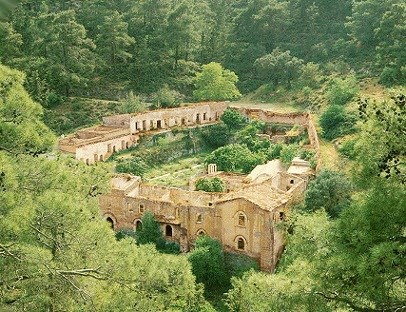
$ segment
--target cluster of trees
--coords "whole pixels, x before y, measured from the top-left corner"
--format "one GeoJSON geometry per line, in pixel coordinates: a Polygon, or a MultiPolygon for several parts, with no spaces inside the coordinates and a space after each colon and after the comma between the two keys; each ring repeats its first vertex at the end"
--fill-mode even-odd
{"type": "Polygon", "coordinates": [[[284,1],[252,0],[225,1],[159,0],[136,1],[124,0],[112,1],[39,1],[23,0],[9,13],[7,21],[0,22],[0,62],[18,68],[27,73],[26,85],[31,95],[42,104],[58,101],[60,95],[92,96],[116,98],[129,90],[145,94],[161,91],[170,102],[180,94],[191,97],[196,83],[201,90],[194,93],[195,99],[212,99],[217,93],[204,90],[204,84],[210,77],[200,74],[203,63],[211,73],[219,72],[215,82],[217,87],[227,91],[225,98],[232,99],[239,96],[239,91],[233,85],[237,80],[235,73],[239,76],[238,88],[245,92],[253,89],[264,83],[289,86],[303,74],[302,82],[310,86],[318,81],[314,74],[319,63],[327,72],[335,63],[339,67],[346,63],[367,75],[381,75],[381,82],[388,84],[405,82],[404,52],[405,48],[403,21],[406,13],[405,4],[400,0],[325,1],[293,0],[284,1]],[[165,87],[177,92],[166,92],[165,87]],[[310,73],[313,78],[307,81],[310,73]]]}
{"type": "Polygon", "coordinates": [[[0,65],[0,272],[0,311],[54,311],[58,310],[79,311],[124,311],[130,309],[134,311],[214,311],[203,297],[203,289],[196,284],[189,262],[183,257],[161,254],[149,245],[137,246],[132,239],[117,240],[106,222],[100,219],[97,197],[99,193],[107,191],[111,170],[104,165],[89,167],[72,159],[57,158],[48,152],[52,149],[55,139],[51,132],[41,121],[42,107],[32,101],[23,87],[24,74],[0,65]]]}
{"type": "Polygon", "coordinates": [[[352,183],[342,173],[326,170],[320,173],[315,180],[310,183],[303,206],[292,215],[286,225],[288,236],[286,249],[276,273],[272,276],[259,273],[247,274],[241,279],[233,279],[233,287],[227,294],[227,304],[231,311],[335,311],[339,310],[352,311],[403,311],[405,301],[405,240],[404,225],[406,221],[404,210],[406,204],[404,139],[398,136],[405,128],[405,97],[401,95],[382,103],[374,103],[362,102],[360,108],[362,123],[359,134],[355,135],[353,157],[355,163],[352,183]]]}
{"type": "Polygon", "coordinates": [[[237,111],[233,109],[228,108],[221,117],[221,123],[215,126],[203,130],[202,135],[204,141],[210,146],[217,147],[213,152],[206,157],[205,164],[215,163],[219,170],[231,172],[248,173],[254,169],[257,165],[262,164],[269,160],[280,158],[283,163],[289,165],[295,156],[302,156],[304,159],[312,161],[314,154],[303,151],[297,143],[287,144],[271,144],[269,140],[259,137],[258,134],[264,133],[267,124],[253,120],[249,120],[237,111]]]}

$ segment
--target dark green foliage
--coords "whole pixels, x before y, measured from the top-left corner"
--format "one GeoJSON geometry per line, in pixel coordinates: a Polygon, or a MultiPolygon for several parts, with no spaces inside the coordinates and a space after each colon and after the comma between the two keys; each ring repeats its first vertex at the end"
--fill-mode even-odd
{"type": "Polygon", "coordinates": [[[320,125],[323,131],[321,135],[326,139],[331,140],[336,138],[353,132],[354,131],[355,117],[346,113],[344,107],[336,105],[330,105],[327,109],[320,117],[320,125]]]}
{"type": "Polygon", "coordinates": [[[228,127],[224,123],[221,123],[210,126],[208,126],[202,129],[200,134],[205,144],[213,148],[217,148],[226,145],[230,140],[230,131],[228,127]]]}
{"type": "Polygon", "coordinates": [[[271,54],[268,54],[257,59],[254,65],[257,71],[262,78],[265,83],[272,83],[275,89],[281,84],[290,88],[293,81],[299,77],[303,64],[303,60],[296,58],[298,57],[291,56],[290,51],[283,51],[278,48],[273,50],[271,54]]]}
{"type": "Polygon", "coordinates": [[[257,134],[263,132],[264,128],[264,124],[255,122],[252,122],[246,126],[235,134],[234,140],[240,144],[245,144],[252,152],[257,153],[261,151],[265,153],[269,149],[270,145],[270,141],[268,139],[264,139],[260,138],[257,134]]]}
{"type": "Polygon", "coordinates": [[[224,182],[220,179],[216,177],[212,178],[202,178],[197,181],[195,186],[197,191],[198,190],[199,190],[207,192],[224,192],[225,188],[224,182]]]}
{"type": "Polygon", "coordinates": [[[379,77],[379,81],[382,85],[389,86],[403,84],[406,82],[406,69],[403,67],[399,68],[389,67],[385,67],[382,71],[379,77]]]}
{"type": "Polygon", "coordinates": [[[238,144],[231,144],[226,146],[221,147],[213,152],[206,158],[205,163],[213,163],[217,164],[219,170],[231,172],[235,172],[248,173],[254,168],[265,161],[265,156],[260,154],[256,154],[250,151],[246,146],[238,144]]]}
{"type": "Polygon", "coordinates": [[[351,76],[345,79],[335,78],[330,81],[328,86],[327,97],[331,105],[343,105],[347,103],[355,96],[358,91],[358,87],[357,86],[355,77],[351,76]]]}
{"type": "Polygon", "coordinates": [[[282,144],[272,144],[269,149],[268,154],[268,159],[270,160],[278,158],[280,158],[280,156],[283,146],[282,144]]]}
{"type": "Polygon", "coordinates": [[[246,125],[248,121],[247,122],[247,118],[240,113],[238,111],[231,108],[227,108],[224,112],[220,118],[223,123],[228,126],[229,129],[239,129],[246,125]]]}
{"type": "Polygon", "coordinates": [[[206,294],[213,292],[223,291],[226,286],[227,288],[228,280],[225,264],[224,253],[221,245],[218,241],[213,239],[208,236],[199,236],[196,240],[195,249],[189,253],[188,258],[192,266],[192,272],[196,277],[196,281],[204,284],[206,294]]]}
{"type": "Polygon", "coordinates": [[[116,166],[116,171],[120,173],[130,173],[134,175],[141,176],[141,177],[145,174],[149,167],[147,163],[145,162],[143,158],[139,157],[134,157],[130,159],[132,160],[120,161],[118,162],[116,166]]]}
{"type": "Polygon", "coordinates": [[[241,277],[247,272],[252,270],[257,271],[259,271],[259,266],[258,262],[247,256],[242,254],[238,254],[229,252],[227,252],[223,255],[225,255],[225,263],[228,274],[231,277],[241,277]]]}
{"type": "Polygon", "coordinates": [[[156,247],[164,245],[164,241],[162,233],[158,223],[155,218],[152,212],[146,211],[141,219],[142,223],[142,228],[136,231],[136,240],[138,244],[146,244],[153,243],[156,247]]]}
{"type": "Polygon", "coordinates": [[[357,154],[355,148],[356,140],[352,139],[348,139],[350,140],[344,140],[346,141],[342,142],[338,149],[340,153],[341,154],[349,159],[353,160],[355,159],[357,154]]]}
{"type": "Polygon", "coordinates": [[[304,211],[311,212],[324,208],[331,218],[337,218],[343,210],[350,206],[351,200],[351,194],[352,188],[351,184],[345,176],[337,172],[328,170],[322,170],[317,176],[315,180],[311,181],[305,194],[304,211]]]}
{"type": "Polygon", "coordinates": [[[285,165],[289,165],[292,161],[294,157],[299,156],[299,146],[294,144],[291,144],[287,145],[282,145],[282,149],[281,149],[279,158],[285,165]]]}

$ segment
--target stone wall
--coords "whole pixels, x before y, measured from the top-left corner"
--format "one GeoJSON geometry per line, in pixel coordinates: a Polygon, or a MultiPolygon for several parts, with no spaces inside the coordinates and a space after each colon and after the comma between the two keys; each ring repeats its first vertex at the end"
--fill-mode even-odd
{"type": "Polygon", "coordinates": [[[320,146],[316,128],[314,122],[312,115],[308,112],[281,113],[274,112],[260,109],[244,108],[233,106],[231,108],[235,109],[244,115],[250,118],[254,119],[258,119],[265,122],[283,124],[287,124],[294,125],[296,124],[304,126],[307,130],[308,135],[311,147],[315,150],[317,162],[316,171],[319,171],[321,167],[320,146]]]}
{"type": "Polygon", "coordinates": [[[166,129],[178,126],[189,126],[212,123],[218,121],[220,117],[227,107],[227,103],[221,102],[219,103],[207,103],[177,107],[178,108],[164,109],[132,115],[130,121],[130,125],[131,133],[135,133],[153,130],[166,129]]]}
{"type": "Polygon", "coordinates": [[[112,153],[125,149],[137,144],[139,137],[131,134],[127,134],[127,135],[116,138],[105,140],[100,140],[99,142],[86,144],[76,147],[75,151],[75,155],[76,159],[80,160],[88,164],[93,164],[99,161],[103,161],[107,159],[112,153]]]}

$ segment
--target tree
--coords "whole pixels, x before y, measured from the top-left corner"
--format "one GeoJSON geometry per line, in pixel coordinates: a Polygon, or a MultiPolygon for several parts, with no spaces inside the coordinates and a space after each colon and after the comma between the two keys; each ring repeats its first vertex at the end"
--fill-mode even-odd
{"type": "Polygon", "coordinates": [[[109,15],[104,17],[103,23],[98,27],[99,31],[96,42],[99,47],[99,52],[103,55],[106,62],[113,71],[116,72],[118,63],[125,64],[127,60],[132,58],[132,54],[128,52],[128,48],[135,43],[135,39],[128,35],[128,24],[123,20],[123,16],[117,11],[112,11],[109,15]]]}
{"type": "Polygon", "coordinates": [[[383,14],[379,27],[375,30],[375,34],[378,41],[377,50],[379,66],[383,69],[379,81],[385,85],[400,85],[406,83],[406,69],[404,60],[406,59],[406,44],[404,38],[406,30],[406,26],[401,22],[406,19],[406,4],[401,1],[392,4],[389,10],[383,14]]]}
{"type": "Polygon", "coordinates": [[[193,93],[196,100],[200,101],[205,100],[232,100],[242,96],[235,85],[239,78],[233,72],[223,68],[221,64],[212,62],[208,64],[204,65],[201,73],[197,73],[196,78],[196,89],[193,93]]]}
{"type": "Polygon", "coordinates": [[[330,140],[334,139],[343,135],[348,134],[354,131],[354,126],[355,120],[354,116],[347,114],[342,106],[334,105],[330,105],[325,112],[321,115],[320,120],[320,125],[322,129],[322,136],[327,139],[330,140]]]}
{"type": "Polygon", "coordinates": [[[162,255],[149,246],[138,246],[128,238],[117,242],[114,233],[99,214],[97,195],[107,191],[111,171],[106,163],[90,167],[71,158],[50,157],[46,154],[36,158],[31,154],[47,150],[54,137],[40,120],[40,106],[32,101],[21,86],[23,74],[0,65],[0,146],[0,268],[0,311],[21,311],[27,309],[38,311],[54,311],[58,310],[77,311],[107,311],[132,309],[138,311],[159,311],[170,310],[195,311],[211,309],[202,296],[202,289],[196,285],[188,259],[167,255],[162,255]]]}
{"type": "Polygon", "coordinates": [[[213,148],[217,148],[225,145],[229,142],[230,138],[230,132],[228,127],[224,123],[220,123],[201,129],[201,130],[200,134],[205,144],[206,144],[213,148]]]}
{"type": "Polygon", "coordinates": [[[146,244],[151,243],[157,246],[161,246],[164,242],[163,236],[160,228],[152,212],[146,211],[141,219],[142,223],[142,228],[136,232],[136,239],[138,244],[146,244]]]}
{"type": "Polygon", "coordinates": [[[192,265],[192,271],[195,276],[198,283],[203,283],[205,287],[205,293],[208,294],[217,292],[222,290],[226,287],[228,282],[226,269],[224,261],[224,254],[221,245],[218,241],[213,239],[208,236],[199,236],[196,240],[196,245],[194,250],[189,253],[188,259],[192,265]]]}
{"type": "Polygon", "coordinates": [[[286,145],[287,144],[283,145],[282,146],[279,156],[282,162],[286,165],[290,165],[294,157],[298,156],[299,152],[299,146],[294,144],[290,144],[286,145]]]}
{"type": "Polygon", "coordinates": [[[56,13],[42,13],[35,22],[34,30],[34,34],[37,38],[33,44],[34,54],[45,59],[46,63],[47,79],[49,83],[55,90],[68,96],[70,95],[73,88],[85,86],[96,65],[96,58],[93,52],[95,46],[92,40],[86,37],[86,31],[84,27],[76,21],[75,12],[71,11],[63,11],[56,13]]]}
{"type": "Polygon", "coordinates": [[[312,212],[324,208],[328,215],[332,218],[337,218],[344,209],[348,208],[351,202],[351,196],[352,186],[345,176],[337,172],[328,170],[322,170],[317,176],[315,180],[311,181],[305,194],[304,209],[308,212],[312,212]]]}
{"type": "Polygon", "coordinates": [[[4,66],[0,65],[0,134],[1,138],[0,143],[0,151],[5,151],[13,155],[17,155],[22,153],[36,155],[48,151],[52,148],[55,139],[52,133],[41,120],[43,112],[42,107],[31,99],[23,87],[25,77],[22,73],[4,66]]]}
{"type": "Polygon", "coordinates": [[[232,129],[234,130],[239,129],[243,127],[247,124],[247,118],[240,113],[236,110],[231,108],[227,108],[221,116],[220,119],[230,130],[232,129]]]}
{"type": "Polygon", "coordinates": [[[401,183],[406,185],[406,172],[405,168],[406,158],[404,146],[404,137],[406,126],[406,121],[404,117],[406,113],[406,96],[401,93],[390,100],[381,102],[375,102],[367,99],[359,102],[359,113],[363,124],[362,128],[361,139],[357,141],[356,150],[358,156],[358,160],[362,165],[360,168],[360,174],[366,181],[378,175],[388,179],[392,177],[401,183]],[[369,146],[374,146],[373,150],[369,151],[369,146]]]}
{"type": "Polygon", "coordinates": [[[357,94],[358,90],[356,78],[353,76],[349,76],[344,79],[340,78],[335,78],[330,81],[328,85],[327,97],[331,105],[343,105],[349,102],[357,94]]]}
{"type": "Polygon", "coordinates": [[[240,144],[244,144],[248,147],[250,151],[255,153],[262,152],[266,153],[270,147],[270,140],[261,138],[257,134],[264,130],[264,123],[252,121],[242,129],[235,134],[234,140],[240,144]]]}
{"type": "Polygon", "coordinates": [[[11,23],[7,22],[0,22],[0,61],[4,64],[8,64],[12,63],[14,58],[21,56],[21,52],[22,38],[21,34],[17,33],[14,29],[11,23]]]}
{"type": "Polygon", "coordinates": [[[207,192],[224,192],[225,188],[224,182],[220,179],[216,177],[212,178],[200,178],[196,183],[196,190],[199,190],[207,192]]]}
{"type": "Polygon", "coordinates": [[[261,57],[255,60],[254,66],[259,74],[262,78],[264,82],[272,82],[274,88],[276,88],[281,84],[287,86],[290,90],[292,83],[292,81],[300,76],[303,60],[300,59],[294,56],[291,56],[290,51],[283,51],[279,48],[275,48],[271,53],[261,57]]]}
{"type": "Polygon", "coordinates": [[[248,173],[254,169],[254,167],[264,162],[266,156],[259,154],[252,153],[246,146],[236,144],[232,144],[219,148],[206,157],[205,164],[213,163],[217,164],[219,170],[230,172],[237,172],[248,173]]]}

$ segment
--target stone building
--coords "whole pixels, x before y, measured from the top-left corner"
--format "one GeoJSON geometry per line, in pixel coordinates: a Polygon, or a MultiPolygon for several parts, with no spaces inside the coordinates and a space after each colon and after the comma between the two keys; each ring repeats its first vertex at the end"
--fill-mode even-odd
{"type": "MultiPolygon", "coordinates": [[[[206,234],[220,241],[226,250],[245,254],[257,260],[262,270],[273,271],[284,247],[284,238],[277,226],[284,218],[288,208],[302,197],[310,176],[314,174],[308,162],[296,158],[287,170],[277,160],[258,166],[247,176],[216,171],[216,166],[209,166],[208,175],[220,177],[226,185],[226,193],[211,193],[193,190],[195,184],[191,181],[189,190],[144,184],[139,177],[127,175],[116,176],[111,182],[111,192],[100,196],[100,208],[103,216],[115,230],[126,229],[137,229],[141,224],[142,215],[148,210],[154,214],[160,225],[166,239],[179,242],[183,252],[191,249],[197,236],[206,234]]],[[[61,151],[74,154],[76,158],[90,164],[107,159],[112,153],[135,145],[141,136],[167,131],[174,127],[191,127],[218,122],[219,118],[229,105],[222,103],[203,103],[136,114],[126,114],[104,117],[103,125],[81,130],[60,140],[59,147],[61,151]]],[[[320,149],[317,133],[310,113],[279,113],[258,109],[233,107],[249,118],[271,123],[303,126],[308,135],[309,147],[315,151],[317,161],[316,172],[320,167],[320,149]]]]}
{"type": "Polygon", "coordinates": [[[59,150],[63,152],[73,154],[76,159],[83,161],[88,164],[93,164],[99,161],[103,161],[110,157],[112,153],[128,148],[138,143],[140,136],[165,131],[176,126],[181,127],[187,126],[190,127],[218,122],[219,118],[228,106],[226,102],[207,102],[167,109],[164,109],[135,114],[125,114],[103,117],[103,125],[80,130],[75,133],[63,138],[59,142],[59,150]]]}
{"type": "MultiPolygon", "coordinates": [[[[226,184],[228,189],[228,193],[213,193],[144,184],[139,177],[128,175],[119,175],[112,179],[111,192],[100,197],[100,206],[103,217],[110,222],[115,230],[126,229],[137,229],[141,224],[142,215],[148,210],[152,212],[156,218],[166,239],[175,241],[180,244],[182,251],[190,251],[197,236],[206,234],[220,241],[225,250],[245,254],[257,260],[262,270],[273,271],[285,244],[282,233],[277,229],[277,224],[283,220],[287,211],[292,204],[299,200],[306,186],[306,180],[301,176],[288,173],[280,164],[274,161],[272,165],[265,168],[255,168],[252,175],[230,175],[216,171],[208,176],[219,176],[226,184]],[[270,166],[277,170],[269,170],[270,166]]],[[[308,174],[312,174],[309,166],[308,174]]]]}

